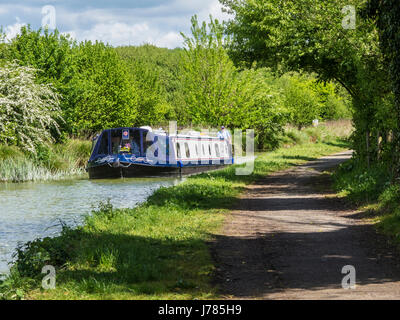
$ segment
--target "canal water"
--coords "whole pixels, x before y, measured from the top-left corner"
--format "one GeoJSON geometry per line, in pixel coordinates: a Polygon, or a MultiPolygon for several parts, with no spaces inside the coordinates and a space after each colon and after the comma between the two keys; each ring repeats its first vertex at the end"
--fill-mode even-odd
{"type": "Polygon", "coordinates": [[[84,215],[88,213],[102,201],[109,199],[114,208],[131,208],[146,200],[155,190],[162,186],[169,186],[177,184],[180,180],[175,178],[156,179],[129,179],[107,180],[91,180],[83,179],[79,180],[25,183],[0,183],[0,274],[9,272],[8,264],[12,259],[12,255],[17,245],[41,237],[57,235],[61,231],[60,220],[72,226],[80,224],[84,215]]]}

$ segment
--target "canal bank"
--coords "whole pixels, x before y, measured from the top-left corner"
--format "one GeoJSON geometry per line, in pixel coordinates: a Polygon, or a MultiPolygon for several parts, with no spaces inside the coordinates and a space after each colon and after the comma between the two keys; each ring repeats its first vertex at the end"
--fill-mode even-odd
{"type": "Polygon", "coordinates": [[[18,244],[45,237],[53,237],[59,234],[63,224],[72,227],[80,225],[87,214],[102,201],[109,199],[114,208],[131,208],[143,202],[158,188],[164,186],[172,186],[181,180],[173,178],[157,179],[123,179],[101,180],[76,179],[72,180],[32,182],[20,183],[0,183],[0,273],[8,273],[8,265],[18,244]]]}
{"type": "Polygon", "coordinates": [[[17,289],[23,288],[25,298],[32,299],[202,299],[217,297],[217,290],[210,284],[215,268],[207,243],[223,223],[229,210],[237,200],[237,196],[244,186],[269,173],[329,154],[341,151],[346,147],[343,143],[331,143],[309,143],[258,155],[253,174],[249,176],[239,176],[235,174],[235,167],[230,167],[223,170],[190,177],[184,182],[176,186],[158,189],[146,202],[133,209],[115,209],[103,204],[95,213],[85,218],[83,226],[72,229],[66,228],[59,237],[35,242],[20,253],[17,265],[1,290],[4,298],[18,298],[17,289]],[[55,290],[40,290],[42,264],[55,265],[57,272],[57,285],[55,290]]]}

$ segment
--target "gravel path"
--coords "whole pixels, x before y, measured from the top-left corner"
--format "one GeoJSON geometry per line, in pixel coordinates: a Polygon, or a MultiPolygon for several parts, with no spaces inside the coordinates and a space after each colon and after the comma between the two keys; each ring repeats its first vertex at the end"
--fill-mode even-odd
{"type": "Polygon", "coordinates": [[[334,167],[351,157],[351,152],[343,152],[283,171],[272,174],[248,187],[232,214],[227,220],[224,229],[213,244],[213,254],[218,266],[216,279],[223,295],[228,298],[261,299],[400,299],[400,266],[398,256],[391,253],[395,252],[381,235],[376,234],[372,225],[364,220],[360,220],[358,213],[352,210],[330,190],[330,177],[324,171],[334,167]],[[342,289],[342,268],[346,265],[353,265],[356,270],[356,289],[342,289]]]}

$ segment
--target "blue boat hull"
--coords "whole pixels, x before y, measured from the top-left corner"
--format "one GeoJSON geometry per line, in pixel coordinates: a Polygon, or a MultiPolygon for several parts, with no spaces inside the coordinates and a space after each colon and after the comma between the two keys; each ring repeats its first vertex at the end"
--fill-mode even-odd
{"type": "Polygon", "coordinates": [[[132,164],[128,166],[121,165],[119,166],[114,166],[107,164],[92,166],[87,169],[90,179],[124,178],[141,177],[149,177],[172,176],[186,175],[204,172],[207,171],[220,169],[226,166],[225,164],[220,164],[178,167],[172,166],[157,166],[136,164],[132,164]]]}

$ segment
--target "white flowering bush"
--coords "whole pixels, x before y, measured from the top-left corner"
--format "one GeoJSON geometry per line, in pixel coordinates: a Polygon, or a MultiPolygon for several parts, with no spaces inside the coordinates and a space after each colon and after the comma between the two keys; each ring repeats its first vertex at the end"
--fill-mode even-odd
{"type": "Polygon", "coordinates": [[[35,82],[35,69],[28,67],[20,66],[15,63],[8,63],[0,67],[0,143],[11,145],[16,145],[25,150],[34,153],[38,145],[47,143],[53,140],[51,130],[59,133],[59,126],[57,120],[62,120],[61,115],[61,111],[59,106],[61,97],[53,88],[50,84],[39,84],[35,82]]]}

